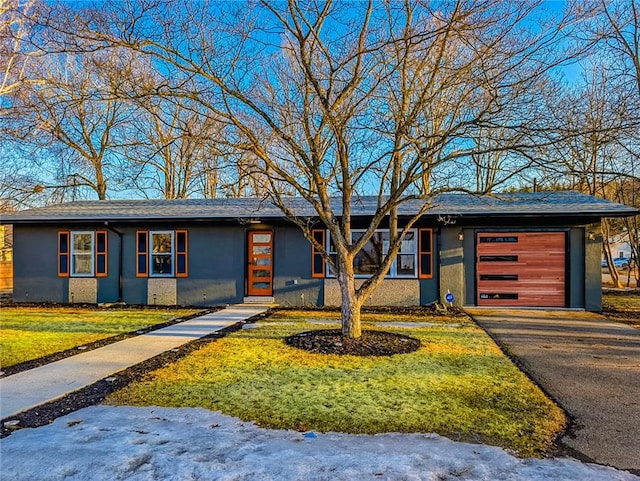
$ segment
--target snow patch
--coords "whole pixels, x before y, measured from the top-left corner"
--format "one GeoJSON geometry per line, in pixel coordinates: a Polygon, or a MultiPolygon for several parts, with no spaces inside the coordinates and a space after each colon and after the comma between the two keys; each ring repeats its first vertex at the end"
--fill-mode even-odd
{"type": "Polygon", "coordinates": [[[639,477],[626,472],[565,458],[551,459],[519,459],[497,447],[455,442],[434,434],[404,434],[352,435],[336,433],[316,434],[315,438],[292,430],[268,430],[232,417],[202,409],[93,406],[56,420],[53,424],[34,429],[23,429],[2,440],[0,478],[15,481],[103,481],[200,480],[307,480],[311,481],[370,480],[457,480],[516,481],[640,481],[639,477]]]}

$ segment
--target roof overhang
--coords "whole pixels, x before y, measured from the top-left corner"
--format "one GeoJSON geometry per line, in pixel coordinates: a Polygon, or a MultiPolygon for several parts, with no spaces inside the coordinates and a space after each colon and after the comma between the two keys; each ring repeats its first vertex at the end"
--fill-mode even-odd
{"type": "MultiPolygon", "coordinates": [[[[85,201],[60,204],[3,214],[0,220],[1,224],[115,224],[167,222],[222,222],[247,223],[250,219],[265,221],[287,220],[279,208],[268,200],[255,198],[236,199],[130,200],[85,201]]],[[[423,217],[436,219],[450,217],[466,219],[485,219],[493,217],[542,218],[561,218],[566,217],[591,219],[595,220],[605,217],[626,217],[640,214],[638,209],[575,192],[539,192],[535,193],[513,193],[481,196],[469,194],[455,193],[442,194],[430,199],[411,199],[397,207],[399,216],[408,217],[417,214],[427,201],[430,204],[423,217]]],[[[373,195],[354,198],[351,208],[353,218],[365,218],[374,215],[379,199],[373,195]]],[[[313,218],[318,216],[312,206],[301,198],[287,199],[288,206],[298,217],[313,218]]],[[[336,215],[340,216],[339,199],[336,199],[336,215]]]]}

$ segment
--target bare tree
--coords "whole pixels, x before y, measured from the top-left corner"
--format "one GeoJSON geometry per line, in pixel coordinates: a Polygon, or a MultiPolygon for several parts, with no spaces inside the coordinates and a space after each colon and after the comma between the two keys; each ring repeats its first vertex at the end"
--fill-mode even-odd
{"type": "MultiPolygon", "coordinates": [[[[629,273],[627,280],[627,288],[629,285],[629,281],[632,276],[636,279],[636,286],[640,280],[640,216],[622,218],[622,231],[626,234],[631,251],[629,273]]],[[[639,169],[635,160],[632,165],[631,177],[624,179],[617,185],[616,198],[617,201],[640,209],[640,175],[635,175],[639,169]]]]}
{"type": "MultiPolygon", "coordinates": [[[[231,40],[218,44],[210,26],[216,23],[211,10],[187,7],[198,36],[191,50],[164,36],[161,42],[138,38],[133,42],[122,37],[108,40],[157,57],[187,77],[194,76],[214,91],[218,103],[202,102],[234,125],[241,146],[260,160],[256,167],[265,175],[273,201],[299,225],[312,243],[311,224],[290,209],[282,185],[290,188],[309,202],[330,234],[335,250],[335,259],[323,246],[317,245],[334,270],[341,287],[343,335],[360,337],[360,307],[390,268],[408,231],[427,208],[434,193],[468,187],[464,184],[452,184],[450,173],[477,148],[468,140],[473,131],[499,121],[516,133],[526,124],[526,118],[499,118],[506,112],[503,106],[515,102],[524,107],[532,98],[529,89],[542,75],[540,59],[553,64],[544,51],[557,37],[558,27],[537,37],[519,26],[532,8],[493,2],[461,2],[440,4],[438,9],[413,4],[391,5],[384,9],[362,4],[345,11],[330,2],[322,5],[291,3],[284,5],[261,4],[250,22],[235,23],[230,32],[238,47],[231,40]],[[375,272],[357,289],[353,261],[384,221],[389,222],[389,246],[375,272]],[[352,236],[351,213],[353,202],[369,183],[379,196],[376,210],[363,236],[352,236]],[[399,219],[398,206],[411,199],[423,199],[422,208],[411,218],[399,219]],[[266,34],[270,30],[279,32],[275,40],[263,48],[250,40],[266,34]],[[528,34],[525,48],[515,39],[528,34]]],[[[202,100],[194,91],[188,93],[194,100],[202,100]]],[[[507,141],[501,149],[515,149],[507,141]]]]}
{"type": "Polygon", "coordinates": [[[69,187],[87,186],[100,199],[107,199],[109,169],[114,167],[115,147],[118,141],[116,131],[128,117],[128,106],[113,90],[120,81],[118,76],[129,67],[122,64],[122,58],[100,52],[92,54],[50,54],[43,58],[36,74],[39,81],[20,90],[16,106],[23,115],[22,121],[27,120],[28,134],[34,142],[43,143],[56,142],[73,154],[68,167],[67,182],[69,187]]]}
{"type": "MultiPolygon", "coordinates": [[[[599,93],[600,103],[592,110],[596,116],[605,109],[609,124],[615,120],[617,126],[609,125],[593,126],[592,137],[607,138],[609,153],[600,152],[601,165],[592,165],[589,184],[600,183],[597,194],[611,199],[637,206],[637,197],[633,187],[638,185],[638,142],[640,138],[640,48],[640,4],[635,0],[623,2],[608,2],[604,0],[594,1],[596,15],[587,23],[583,39],[598,44],[596,55],[600,57],[600,78],[589,83],[604,90],[599,93]]],[[[613,264],[611,250],[608,244],[610,235],[621,234],[628,238],[633,253],[637,254],[639,248],[637,230],[638,218],[621,221],[607,220],[603,221],[604,251],[614,283],[620,285],[619,275],[613,264]]],[[[583,179],[584,186],[588,179],[583,179]]]]}
{"type": "Polygon", "coordinates": [[[196,188],[196,177],[201,169],[200,164],[204,162],[211,133],[207,131],[206,120],[197,111],[193,111],[189,106],[175,103],[161,97],[154,96],[139,99],[136,103],[139,107],[135,114],[135,119],[128,131],[127,156],[131,163],[137,166],[140,171],[135,177],[135,187],[145,193],[158,191],[165,199],[188,198],[196,188]]]}
{"type": "MultiPolygon", "coordinates": [[[[470,189],[467,173],[472,156],[500,152],[519,152],[531,147],[530,123],[539,95],[536,91],[548,70],[562,61],[555,51],[565,28],[576,19],[571,14],[532,26],[538,18],[537,4],[491,0],[463,0],[433,4],[422,2],[386,3],[290,2],[285,3],[217,4],[183,2],[134,2],[118,6],[106,24],[87,22],[79,35],[97,48],[126,49],[149,57],[158,70],[169,73],[171,95],[199,103],[211,118],[225,119],[228,142],[248,156],[245,171],[302,231],[324,257],[337,277],[342,293],[342,331],[345,336],[360,337],[360,307],[389,271],[407,234],[439,192],[470,189]],[[388,245],[372,275],[357,288],[353,261],[383,225],[389,225],[388,245]],[[371,219],[362,236],[352,233],[352,208],[363,193],[374,193],[378,199],[371,219]],[[289,205],[292,193],[305,199],[316,214],[299,218],[289,205]],[[310,230],[315,226],[327,227],[335,253],[315,240],[310,230]],[[500,142],[477,144],[481,132],[500,127],[500,142]],[[418,201],[416,214],[405,218],[397,212],[405,201],[418,201]]],[[[92,12],[77,17],[95,18],[92,12]]]]}
{"type": "MultiPolygon", "coordinates": [[[[554,140],[550,145],[548,157],[557,159],[544,167],[556,184],[560,183],[562,187],[579,191],[610,200],[615,200],[616,185],[627,175],[627,157],[622,146],[633,127],[633,123],[627,116],[629,105],[625,88],[610,75],[609,63],[593,60],[587,63],[582,81],[571,89],[567,88],[556,96],[549,98],[549,110],[554,116],[557,129],[553,134],[554,140]]],[[[617,224],[614,220],[602,219],[603,251],[614,285],[620,286],[619,274],[614,264],[610,240],[614,233],[617,224]]]]}
{"type": "Polygon", "coordinates": [[[32,11],[35,0],[0,0],[0,97],[18,89],[24,79],[29,57],[35,54],[35,52],[26,50],[24,40],[29,34],[29,25],[28,18],[32,11]]]}

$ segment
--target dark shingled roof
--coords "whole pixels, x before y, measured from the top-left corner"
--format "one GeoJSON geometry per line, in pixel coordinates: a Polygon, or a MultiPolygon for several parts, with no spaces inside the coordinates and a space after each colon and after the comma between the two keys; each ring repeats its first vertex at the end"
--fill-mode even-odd
{"type": "MultiPolygon", "coordinates": [[[[23,223],[38,223],[94,221],[197,220],[215,220],[253,218],[283,218],[282,212],[268,200],[253,198],[228,199],[142,200],[79,201],[2,214],[0,224],[23,223]]],[[[496,216],[561,216],[572,215],[598,218],[631,216],[639,213],[637,209],[576,192],[539,192],[535,193],[515,193],[479,196],[461,193],[450,193],[437,195],[425,216],[451,215],[473,217],[496,216]]],[[[352,212],[353,216],[369,216],[375,211],[377,198],[373,196],[362,196],[353,199],[352,212]]],[[[290,208],[300,217],[315,217],[316,213],[307,202],[300,198],[290,198],[290,208]]],[[[399,207],[399,215],[412,215],[423,205],[424,200],[410,200],[399,207]]]]}

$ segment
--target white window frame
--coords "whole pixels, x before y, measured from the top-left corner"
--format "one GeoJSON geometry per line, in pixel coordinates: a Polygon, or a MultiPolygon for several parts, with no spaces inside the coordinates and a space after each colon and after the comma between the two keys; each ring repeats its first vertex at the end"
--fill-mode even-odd
{"type": "Polygon", "coordinates": [[[149,277],[175,277],[175,231],[171,230],[161,230],[151,231],[150,229],[148,243],[149,241],[149,277]],[[171,249],[170,253],[153,253],[153,243],[154,235],[164,235],[169,233],[171,240],[171,249]],[[154,258],[161,255],[170,255],[170,263],[171,269],[170,273],[154,273],[153,265],[154,263],[154,258]]]}
{"type": "Polygon", "coordinates": [[[95,269],[95,231],[69,231],[70,238],[69,243],[70,249],[70,271],[69,275],[72,277],[94,277],[95,269]],[[75,244],[74,240],[76,235],[87,235],[87,234],[91,236],[91,245],[89,253],[83,251],[77,253],[75,249],[75,244]],[[86,273],[76,273],[76,255],[91,255],[90,266],[90,272],[86,273]]]}
{"type": "MultiPolygon", "coordinates": [[[[414,248],[412,253],[408,252],[398,252],[385,278],[412,279],[418,279],[418,228],[414,229],[409,229],[407,233],[413,233],[413,240],[414,248]],[[414,265],[413,274],[397,274],[397,263],[399,255],[409,255],[412,254],[414,258],[414,265]]],[[[336,251],[331,249],[332,244],[329,230],[327,230],[326,234],[328,254],[335,257],[336,251]]],[[[325,272],[327,272],[326,277],[336,278],[335,274],[329,264],[327,264],[325,272]]],[[[366,232],[366,229],[352,229],[352,235],[366,232]]],[[[355,274],[355,278],[367,278],[371,276],[368,274],[355,274]]],[[[375,233],[388,232],[388,229],[376,229],[375,233]]]]}

